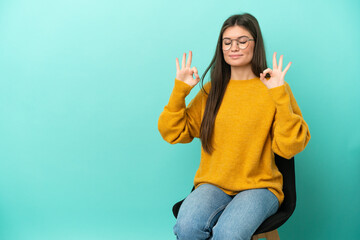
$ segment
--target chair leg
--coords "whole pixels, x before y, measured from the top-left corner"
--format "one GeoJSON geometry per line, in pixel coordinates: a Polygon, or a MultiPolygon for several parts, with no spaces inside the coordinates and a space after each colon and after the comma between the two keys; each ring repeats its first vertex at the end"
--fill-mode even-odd
{"type": "Polygon", "coordinates": [[[268,240],[280,240],[280,239],[277,229],[275,229],[275,230],[268,232],[255,235],[252,238],[252,240],[258,240],[264,238],[268,240]]]}
{"type": "Polygon", "coordinates": [[[259,240],[259,234],[255,235],[253,235],[251,239],[252,240],[259,240]]]}

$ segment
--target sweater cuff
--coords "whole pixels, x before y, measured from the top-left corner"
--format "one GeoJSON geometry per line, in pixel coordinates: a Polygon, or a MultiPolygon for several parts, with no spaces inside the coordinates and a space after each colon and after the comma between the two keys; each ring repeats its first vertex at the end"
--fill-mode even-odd
{"type": "Polygon", "coordinates": [[[285,84],[282,85],[274,88],[268,89],[268,90],[270,94],[276,105],[281,105],[285,104],[290,103],[290,97],[287,90],[285,86],[285,84]]]}
{"type": "Polygon", "coordinates": [[[193,87],[182,81],[175,78],[175,82],[173,91],[174,91],[181,94],[182,92],[185,98],[190,92],[193,87]]]}
{"type": "Polygon", "coordinates": [[[278,110],[282,111],[283,110],[293,112],[293,110],[291,106],[290,97],[290,95],[284,83],[283,85],[273,88],[269,89],[269,92],[272,98],[273,99],[278,110]]]}
{"type": "Polygon", "coordinates": [[[175,82],[174,87],[169,100],[167,107],[169,111],[174,112],[178,111],[186,107],[185,102],[185,98],[190,92],[193,87],[184,82],[179,80],[175,78],[175,82]]]}

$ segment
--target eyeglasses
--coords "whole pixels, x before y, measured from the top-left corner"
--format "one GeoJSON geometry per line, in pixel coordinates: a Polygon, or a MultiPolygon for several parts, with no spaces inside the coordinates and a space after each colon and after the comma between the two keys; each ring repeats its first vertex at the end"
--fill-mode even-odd
{"type": "Polygon", "coordinates": [[[242,36],[242,37],[236,39],[224,38],[223,41],[223,50],[228,51],[232,46],[232,42],[233,40],[237,41],[237,47],[238,45],[240,49],[246,49],[248,47],[249,43],[249,41],[254,41],[254,39],[248,39],[250,38],[246,36],[242,36]]]}

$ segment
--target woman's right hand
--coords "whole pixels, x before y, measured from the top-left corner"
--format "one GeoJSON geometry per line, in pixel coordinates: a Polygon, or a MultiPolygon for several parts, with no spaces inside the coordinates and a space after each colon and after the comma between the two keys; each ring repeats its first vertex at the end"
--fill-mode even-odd
{"type": "Polygon", "coordinates": [[[191,67],[192,55],[192,51],[189,51],[189,57],[185,66],[186,54],[186,53],[183,54],[182,65],[180,70],[179,61],[177,57],[176,60],[176,65],[177,69],[176,76],[177,79],[184,82],[189,85],[193,87],[194,86],[200,81],[200,77],[199,77],[197,68],[195,67],[189,68],[191,67]],[[193,74],[195,75],[195,79],[193,78],[193,74]]]}

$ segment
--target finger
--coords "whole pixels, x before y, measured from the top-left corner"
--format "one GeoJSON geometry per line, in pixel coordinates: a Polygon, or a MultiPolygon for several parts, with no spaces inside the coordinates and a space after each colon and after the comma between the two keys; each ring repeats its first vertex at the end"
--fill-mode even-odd
{"type": "Polygon", "coordinates": [[[197,68],[195,66],[192,68],[191,69],[194,73],[195,76],[197,80],[201,78],[199,77],[197,68]]]}
{"type": "Polygon", "coordinates": [[[198,73],[198,71],[196,67],[195,66],[190,69],[195,73],[198,73]]]}
{"type": "Polygon", "coordinates": [[[192,51],[189,51],[189,55],[186,66],[188,68],[190,68],[192,59],[192,51]]]}
{"type": "Polygon", "coordinates": [[[260,73],[260,79],[265,85],[267,83],[267,79],[266,79],[264,74],[262,73],[260,73]]]}
{"type": "Polygon", "coordinates": [[[269,68],[268,68],[263,71],[263,75],[264,79],[269,80],[267,78],[271,77],[273,70],[269,68]],[[269,77],[266,77],[267,74],[269,74],[269,77]]]}
{"type": "Polygon", "coordinates": [[[282,70],[283,60],[283,55],[281,55],[279,61],[279,66],[280,72],[282,70]]]}
{"type": "Polygon", "coordinates": [[[268,68],[263,71],[264,77],[265,77],[268,72],[271,76],[272,72],[272,69],[268,68]]]}
{"type": "Polygon", "coordinates": [[[196,80],[199,80],[200,78],[198,74],[196,72],[195,74],[196,80]]]}
{"type": "Polygon", "coordinates": [[[289,62],[289,63],[286,67],[283,72],[284,77],[286,73],[290,67],[292,63],[293,62],[289,62]]]}
{"type": "Polygon", "coordinates": [[[279,66],[277,66],[276,54],[278,53],[274,52],[273,57],[273,69],[275,69],[279,66]]]}
{"type": "Polygon", "coordinates": [[[180,70],[179,61],[177,57],[176,60],[176,67],[178,73],[180,70]]]}
{"type": "Polygon", "coordinates": [[[185,52],[183,55],[182,61],[182,65],[181,67],[183,70],[185,66],[186,54],[185,52]]]}

